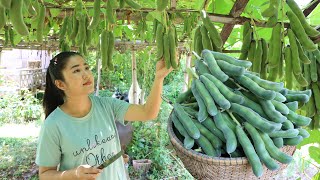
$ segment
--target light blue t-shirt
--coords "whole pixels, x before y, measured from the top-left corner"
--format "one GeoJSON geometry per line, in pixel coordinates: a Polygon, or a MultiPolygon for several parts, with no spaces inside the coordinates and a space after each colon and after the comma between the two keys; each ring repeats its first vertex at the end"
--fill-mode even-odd
{"type": "MultiPolygon", "coordinates": [[[[118,121],[124,125],[124,116],[130,104],[126,102],[114,98],[104,97],[90,96],[92,104],[90,111],[85,117],[77,118],[71,116],[65,113],[58,107],[47,117],[42,126],[39,136],[36,159],[36,164],[40,166],[49,167],[54,167],[60,164],[59,171],[62,171],[72,169],[81,165],[88,164],[95,167],[101,164],[106,160],[110,158],[121,150],[120,142],[115,122],[118,121]]],[[[106,167],[97,179],[100,180],[122,180],[127,179],[125,173],[123,158],[121,156],[118,160],[106,167]]]]}

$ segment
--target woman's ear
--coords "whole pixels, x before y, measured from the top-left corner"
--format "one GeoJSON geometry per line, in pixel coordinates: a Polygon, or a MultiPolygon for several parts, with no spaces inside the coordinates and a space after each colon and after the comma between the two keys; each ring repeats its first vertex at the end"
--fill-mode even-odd
{"type": "Polygon", "coordinates": [[[66,87],[64,82],[60,80],[55,80],[55,82],[54,82],[57,88],[59,88],[59,89],[64,91],[66,87]]]}

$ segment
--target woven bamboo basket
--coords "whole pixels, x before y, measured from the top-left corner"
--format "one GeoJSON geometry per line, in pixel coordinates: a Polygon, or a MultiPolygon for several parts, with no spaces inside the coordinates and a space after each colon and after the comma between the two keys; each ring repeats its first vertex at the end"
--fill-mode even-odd
{"type": "MultiPolygon", "coordinates": [[[[204,154],[199,153],[193,150],[188,150],[183,147],[183,143],[178,139],[174,132],[173,125],[171,118],[169,118],[168,123],[168,131],[171,142],[178,156],[182,161],[185,167],[190,173],[193,177],[197,179],[214,180],[233,180],[237,179],[242,180],[252,180],[256,179],[269,180],[273,179],[273,177],[287,167],[287,164],[280,164],[280,168],[276,171],[272,171],[263,166],[264,170],[262,177],[258,178],[253,174],[251,165],[249,163],[246,157],[236,158],[215,157],[211,157],[204,154]]],[[[283,152],[292,156],[295,150],[295,146],[285,146],[280,150],[283,152]]]]}

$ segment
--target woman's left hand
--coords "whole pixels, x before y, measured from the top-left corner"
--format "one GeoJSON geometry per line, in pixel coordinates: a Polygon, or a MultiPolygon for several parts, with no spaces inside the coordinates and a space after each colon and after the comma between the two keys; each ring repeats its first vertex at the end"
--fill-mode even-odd
{"type": "Polygon", "coordinates": [[[173,69],[171,66],[170,69],[168,69],[166,68],[164,59],[159,60],[156,64],[156,78],[164,79],[173,69]]]}

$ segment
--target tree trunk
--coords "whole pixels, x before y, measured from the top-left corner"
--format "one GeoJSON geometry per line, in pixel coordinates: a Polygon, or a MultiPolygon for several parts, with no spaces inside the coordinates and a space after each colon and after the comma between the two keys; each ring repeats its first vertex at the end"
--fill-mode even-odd
{"type": "Polygon", "coordinates": [[[187,91],[188,87],[189,79],[189,75],[187,71],[187,68],[191,67],[191,57],[192,57],[190,52],[188,52],[186,58],[186,68],[184,72],[184,79],[183,92],[187,91]]]}

